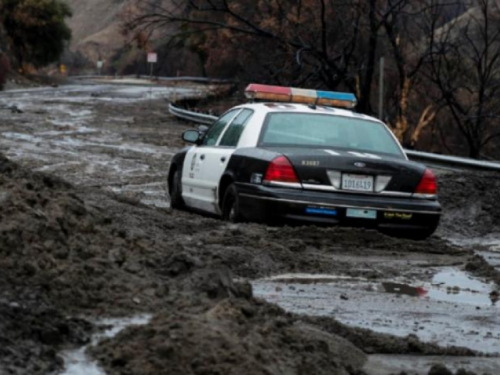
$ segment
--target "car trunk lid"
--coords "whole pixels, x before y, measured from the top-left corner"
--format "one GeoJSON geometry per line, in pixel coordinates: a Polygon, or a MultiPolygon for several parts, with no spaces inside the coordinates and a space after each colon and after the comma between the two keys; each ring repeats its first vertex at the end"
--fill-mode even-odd
{"type": "Polygon", "coordinates": [[[275,147],[266,149],[285,155],[293,166],[301,183],[305,189],[318,190],[335,190],[366,193],[401,193],[410,194],[414,192],[420,181],[425,171],[425,167],[419,164],[411,162],[396,155],[368,153],[361,151],[349,151],[338,149],[312,149],[275,147]]]}

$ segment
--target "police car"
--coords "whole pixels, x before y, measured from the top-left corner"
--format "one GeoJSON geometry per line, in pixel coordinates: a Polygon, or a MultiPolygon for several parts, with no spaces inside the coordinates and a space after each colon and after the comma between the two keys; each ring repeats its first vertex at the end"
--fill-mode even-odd
{"type": "Polygon", "coordinates": [[[437,197],[437,184],[434,174],[423,165],[409,161],[398,141],[384,123],[376,119],[352,111],[356,103],[355,95],[350,94],[251,84],[246,90],[246,96],[253,102],[235,107],[224,114],[206,131],[188,130],[183,135],[183,140],[193,145],[173,156],[168,176],[168,185],[172,208],[188,208],[218,215],[229,221],[274,221],[283,222],[291,220],[330,224],[343,224],[376,228],[392,235],[422,239],[431,235],[438,226],[441,210],[437,197]]]}

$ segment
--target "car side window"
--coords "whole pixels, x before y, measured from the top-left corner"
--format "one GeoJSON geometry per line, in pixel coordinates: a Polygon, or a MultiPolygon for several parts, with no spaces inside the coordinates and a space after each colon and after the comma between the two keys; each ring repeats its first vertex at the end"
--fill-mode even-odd
{"type": "Polygon", "coordinates": [[[213,124],[207,132],[202,142],[202,146],[212,146],[216,144],[221,134],[227,125],[239,110],[233,110],[225,114],[213,124]]]}
{"type": "Polygon", "coordinates": [[[245,127],[252,115],[253,111],[249,109],[245,109],[241,111],[228,128],[223,136],[219,146],[236,147],[238,143],[242,133],[245,127]]]}

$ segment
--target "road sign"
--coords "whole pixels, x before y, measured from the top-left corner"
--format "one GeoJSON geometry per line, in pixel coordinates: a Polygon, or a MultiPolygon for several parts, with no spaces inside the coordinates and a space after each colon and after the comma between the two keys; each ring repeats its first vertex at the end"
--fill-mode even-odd
{"type": "Polygon", "coordinates": [[[148,63],[157,63],[158,59],[157,58],[157,53],[151,52],[152,53],[148,53],[147,58],[148,63]]]}
{"type": "Polygon", "coordinates": [[[98,61],[97,62],[97,67],[98,69],[102,69],[104,62],[100,60],[98,61]]]}

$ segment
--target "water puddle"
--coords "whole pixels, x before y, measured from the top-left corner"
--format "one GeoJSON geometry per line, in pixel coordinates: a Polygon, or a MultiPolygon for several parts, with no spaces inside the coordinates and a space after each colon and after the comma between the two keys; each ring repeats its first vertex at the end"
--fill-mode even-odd
{"type": "Polygon", "coordinates": [[[394,355],[370,355],[364,369],[368,374],[374,375],[400,374],[405,373],[415,375],[427,375],[432,366],[438,364],[443,364],[454,373],[461,369],[479,374],[500,374],[500,360],[497,358],[471,357],[430,356],[394,355]]]}
{"type": "Polygon", "coordinates": [[[105,375],[105,372],[98,366],[99,365],[85,354],[88,347],[98,344],[102,340],[106,338],[111,338],[115,336],[124,329],[134,325],[143,325],[148,324],[152,317],[151,315],[143,315],[132,318],[120,319],[103,319],[96,322],[96,324],[111,327],[97,334],[92,337],[91,343],[81,348],[72,350],[67,350],[62,353],[63,361],[64,359],[65,369],[60,375],[105,375]]]}
{"type": "Polygon", "coordinates": [[[253,282],[254,295],[279,305],[286,310],[300,314],[320,316],[331,316],[348,325],[370,329],[377,332],[403,336],[414,334],[424,341],[437,343],[442,346],[461,346],[492,354],[500,353],[500,306],[491,295],[496,289],[495,285],[486,283],[456,268],[433,269],[434,276],[422,282],[409,282],[403,278],[374,282],[367,279],[321,275],[283,275],[253,282]]]}

